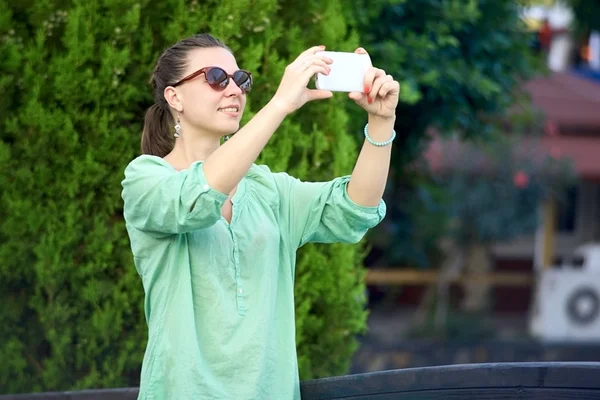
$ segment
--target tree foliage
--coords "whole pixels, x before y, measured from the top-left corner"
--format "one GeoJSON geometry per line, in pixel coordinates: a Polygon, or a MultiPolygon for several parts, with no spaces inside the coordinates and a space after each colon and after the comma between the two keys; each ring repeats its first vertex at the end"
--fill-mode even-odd
{"type": "Polygon", "coordinates": [[[399,80],[402,86],[402,97],[396,111],[396,129],[398,135],[393,152],[393,171],[386,197],[390,206],[386,220],[373,232],[385,255],[378,262],[393,265],[431,266],[435,261],[439,236],[442,232],[444,210],[439,208],[439,202],[445,195],[441,187],[420,175],[408,172],[406,167],[419,159],[431,141],[430,131],[434,130],[442,136],[457,135],[466,140],[491,140],[503,127],[498,121],[505,121],[509,107],[529,102],[520,90],[521,82],[536,73],[539,63],[529,48],[531,38],[519,16],[519,2],[506,0],[397,0],[396,1],[357,2],[352,18],[360,29],[364,45],[368,48],[375,63],[399,80]]]}
{"type": "Polygon", "coordinates": [[[542,146],[539,138],[516,135],[500,135],[484,143],[467,143],[451,139],[440,141],[438,153],[431,154],[428,169],[431,177],[437,186],[445,191],[446,197],[440,204],[448,218],[448,233],[459,247],[467,247],[473,245],[484,245],[512,240],[520,236],[534,234],[541,221],[539,212],[541,204],[549,199],[563,201],[567,189],[575,183],[576,175],[571,160],[550,155],[542,146]]]}
{"type": "Polygon", "coordinates": [[[573,11],[575,23],[578,29],[589,34],[589,31],[593,30],[600,31],[600,3],[596,0],[568,0],[568,3],[573,11]]]}
{"type": "MultiPolygon", "coordinates": [[[[155,61],[165,48],[189,34],[207,31],[225,40],[237,55],[238,64],[255,72],[256,86],[249,98],[245,122],[273,96],[284,69],[299,52],[312,45],[325,44],[338,50],[353,51],[359,42],[344,20],[341,0],[296,2],[271,0],[240,0],[235,2],[166,0],[28,0],[20,2],[0,0],[0,127],[0,162],[2,166],[0,204],[0,333],[0,387],[7,392],[50,390],[137,385],[146,336],[141,281],[135,272],[121,212],[120,184],[126,164],[138,154],[143,115],[153,100],[148,82],[155,61]]],[[[354,335],[364,330],[365,318],[360,246],[338,245],[328,246],[308,245],[300,250],[296,277],[297,337],[301,379],[345,373],[356,345],[354,335]]],[[[309,105],[286,120],[258,160],[277,171],[285,170],[304,180],[324,180],[350,172],[357,152],[356,137],[351,135],[346,96],[337,96],[329,101],[309,105]]]]}

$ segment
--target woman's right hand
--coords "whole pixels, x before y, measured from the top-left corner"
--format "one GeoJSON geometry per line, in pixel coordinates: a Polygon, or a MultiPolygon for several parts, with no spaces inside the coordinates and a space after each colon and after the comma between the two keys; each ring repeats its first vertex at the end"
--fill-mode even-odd
{"type": "Polygon", "coordinates": [[[326,90],[310,89],[306,88],[310,80],[315,74],[319,73],[327,75],[330,71],[329,65],[334,61],[329,58],[315,53],[325,50],[325,46],[316,46],[308,49],[302,53],[290,64],[286,68],[278,89],[271,101],[287,115],[295,111],[310,101],[329,98],[332,97],[332,92],[326,90]]]}

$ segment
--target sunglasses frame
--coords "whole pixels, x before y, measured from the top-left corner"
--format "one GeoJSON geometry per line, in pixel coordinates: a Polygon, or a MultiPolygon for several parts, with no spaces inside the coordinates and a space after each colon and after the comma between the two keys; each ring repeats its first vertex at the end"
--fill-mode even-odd
{"type": "MultiPolygon", "coordinates": [[[[197,77],[202,74],[204,74],[206,82],[208,83],[208,79],[206,77],[206,73],[215,68],[220,69],[226,75],[228,80],[232,80],[244,93],[250,92],[252,87],[253,82],[252,73],[246,70],[240,69],[236,71],[232,74],[228,74],[223,68],[214,66],[207,66],[209,67],[204,67],[186,76],[171,86],[175,87],[181,84],[191,80],[197,77]],[[250,80],[250,90],[242,89],[235,81],[233,75],[238,72],[243,72],[247,74],[250,80]]],[[[219,91],[224,90],[226,86],[220,90],[216,89],[209,83],[212,89],[219,91]]]]}

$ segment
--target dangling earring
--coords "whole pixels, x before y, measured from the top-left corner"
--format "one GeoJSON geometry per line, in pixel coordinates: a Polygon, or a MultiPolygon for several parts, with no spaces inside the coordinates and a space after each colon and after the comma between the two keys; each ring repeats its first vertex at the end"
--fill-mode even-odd
{"type": "Polygon", "coordinates": [[[177,120],[177,122],[174,128],[175,128],[174,138],[178,138],[180,137],[182,126],[181,128],[180,122],[180,118],[178,115],[177,120]]]}
{"type": "Polygon", "coordinates": [[[224,140],[225,142],[229,140],[230,139],[230,135],[226,135],[225,137],[224,135],[224,140]]]}

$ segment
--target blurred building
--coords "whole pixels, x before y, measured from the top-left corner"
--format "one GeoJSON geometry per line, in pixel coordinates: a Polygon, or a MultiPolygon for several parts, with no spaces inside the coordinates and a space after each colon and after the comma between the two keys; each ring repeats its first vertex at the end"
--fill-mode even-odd
{"type": "MultiPolygon", "coordinates": [[[[544,134],[541,140],[542,150],[556,157],[564,157],[572,160],[578,180],[577,184],[569,189],[561,202],[540,205],[540,215],[542,222],[536,234],[505,243],[497,243],[492,247],[493,272],[514,272],[533,277],[535,272],[548,265],[557,263],[571,255],[576,248],[587,243],[600,242],[600,67],[600,39],[594,31],[584,42],[576,44],[572,32],[573,16],[569,9],[558,2],[550,7],[538,6],[524,11],[523,17],[532,32],[537,34],[536,48],[546,56],[549,73],[525,83],[524,89],[531,97],[534,108],[543,116],[544,134]]],[[[494,303],[494,311],[527,313],[532,303],[534,284],[517,284],[513,285],[492,285],[493,296],[499,300],[494,303]]],[[[438,143],[434,142],[425,156],[431,163],[435,161],[438,143]]]]}
{"type": "MultiPolygon", "coordinates": [[[[590,242],[600,242],[600,73],[594,75],[585,69],[572,69],[566,72],[555,72],[548,76],[535,79],[526,84],[526,89],[530,94],[535,107],[539,109],[544,115],[545,134],[542,139],[542,147],[551,154],[572,159],[578,178],[578,183],[568,191],[563,202],[557,202],[540,208],[541,217],[543,222],[536,235],[520,238],[510,243],[498,243],[494,248],[497,271],[527,271],[532,272],[550,264],[554,264],[571,255],[576,248],[590,242]]],[[[496,288],[496,294],[504,300],[497,305],[507,311],[527,311],[532,296],[530,287],[512,288],[496,288]]]]}
{"type": "MultiPolygon", "coordinates": [[[[497,271],[538,271],[546,266],[559,264],[583,244],[600,242],[600,33],[593,31],[578,42],[573,33],[573,15],[569,8],[560,2],[556,2],[551,6],[536,6],[524,10],[523,17],[532,30],[537,32],[540,51],[545,53],[550,74],[526,83],[525,89],[531,96],[534,107],[540,111],[544,117],[545,134],[542,140],[543,148],[551,154],[572,159],[579,180],[577,184],[568,191],[563,202],[541,205],[540,211],[542,222],[536,235],[521,238],[510,243],[497,243],[494,250],[497,271]]],[[[496,295],[503,299],[497,306],[507,311],[527,311],[532,299],[532,287],[525,286],[520,288],[496,288],[496,295]]]]}
{"type": "MultiPolygon", "coordinates": [[[[477,325],[486,326],[491,319],[492,334],[480,336],[476,332],[468,341],[440,342],[415,339],[409,332],[420,309],[429,287],[439,281],[439,271],[396,270],[391,273],[370,271],[371,282],[402,285],[396,301],[403,306],[372,311],[369,320],[369,335],[364,339],[353,366],[354,372],[454,363],[516,361],[597,361],[600,356],[600,32],[592,32],[581,41],[576,40],[572,30],[573,16],[568,8],[556,1],[551,7],[537,6],[524,10],[523,17],[536,41],[535,46],[546,60],[549,73],[525,83],[523,88],[530,96],[534,107],[542,116],[543,133],[540,150],[554,156],[570,158],[578,179],[567,191],[562,202],[554,201],[539,205],[540,224],[536,233],[505,243],[495,243],[491,250],[491,267],[482,268],[486,274],[504,278],[492,283],[495,279],[489,279],[482,289],[494,299],[491,304],[492,314],[476,321],[477,325]],[[539,290],[540,277],[548,277],[549,268],[569,259],[578,248],[589,243],[599,245],[588,254],[594,254],[595,272],[578,276],[556,275],[564,290],[548,291],[539,290]],[[542,340],[519,340],[531,335],[540,338],[535,332],[546,329],[546,335],[561,339],[558,343],[549,343],[542,340]],[[584,293],[589,286],[593,288],[590,307],[589,296],[578,303],[575,293],[584,293]],[[587,323],[577,324],[577,315],[588,318],[587,323]],[[574,278],[571,285],[566,278],[574,278]],[[492,335],[496,341],[488,340],[492,335]]],[[[435,139],[424,155],[430,167],[439,162],[441,153],[460,151],[461,146],[449,149],[435,139]]],[[[458,278],[451,286],[450,296],[454,301],[464,299],[467,285],[458,278]]],[[[474,327],[465,327],[462,320],[460,329],[467,330],[474,327]]]]}

